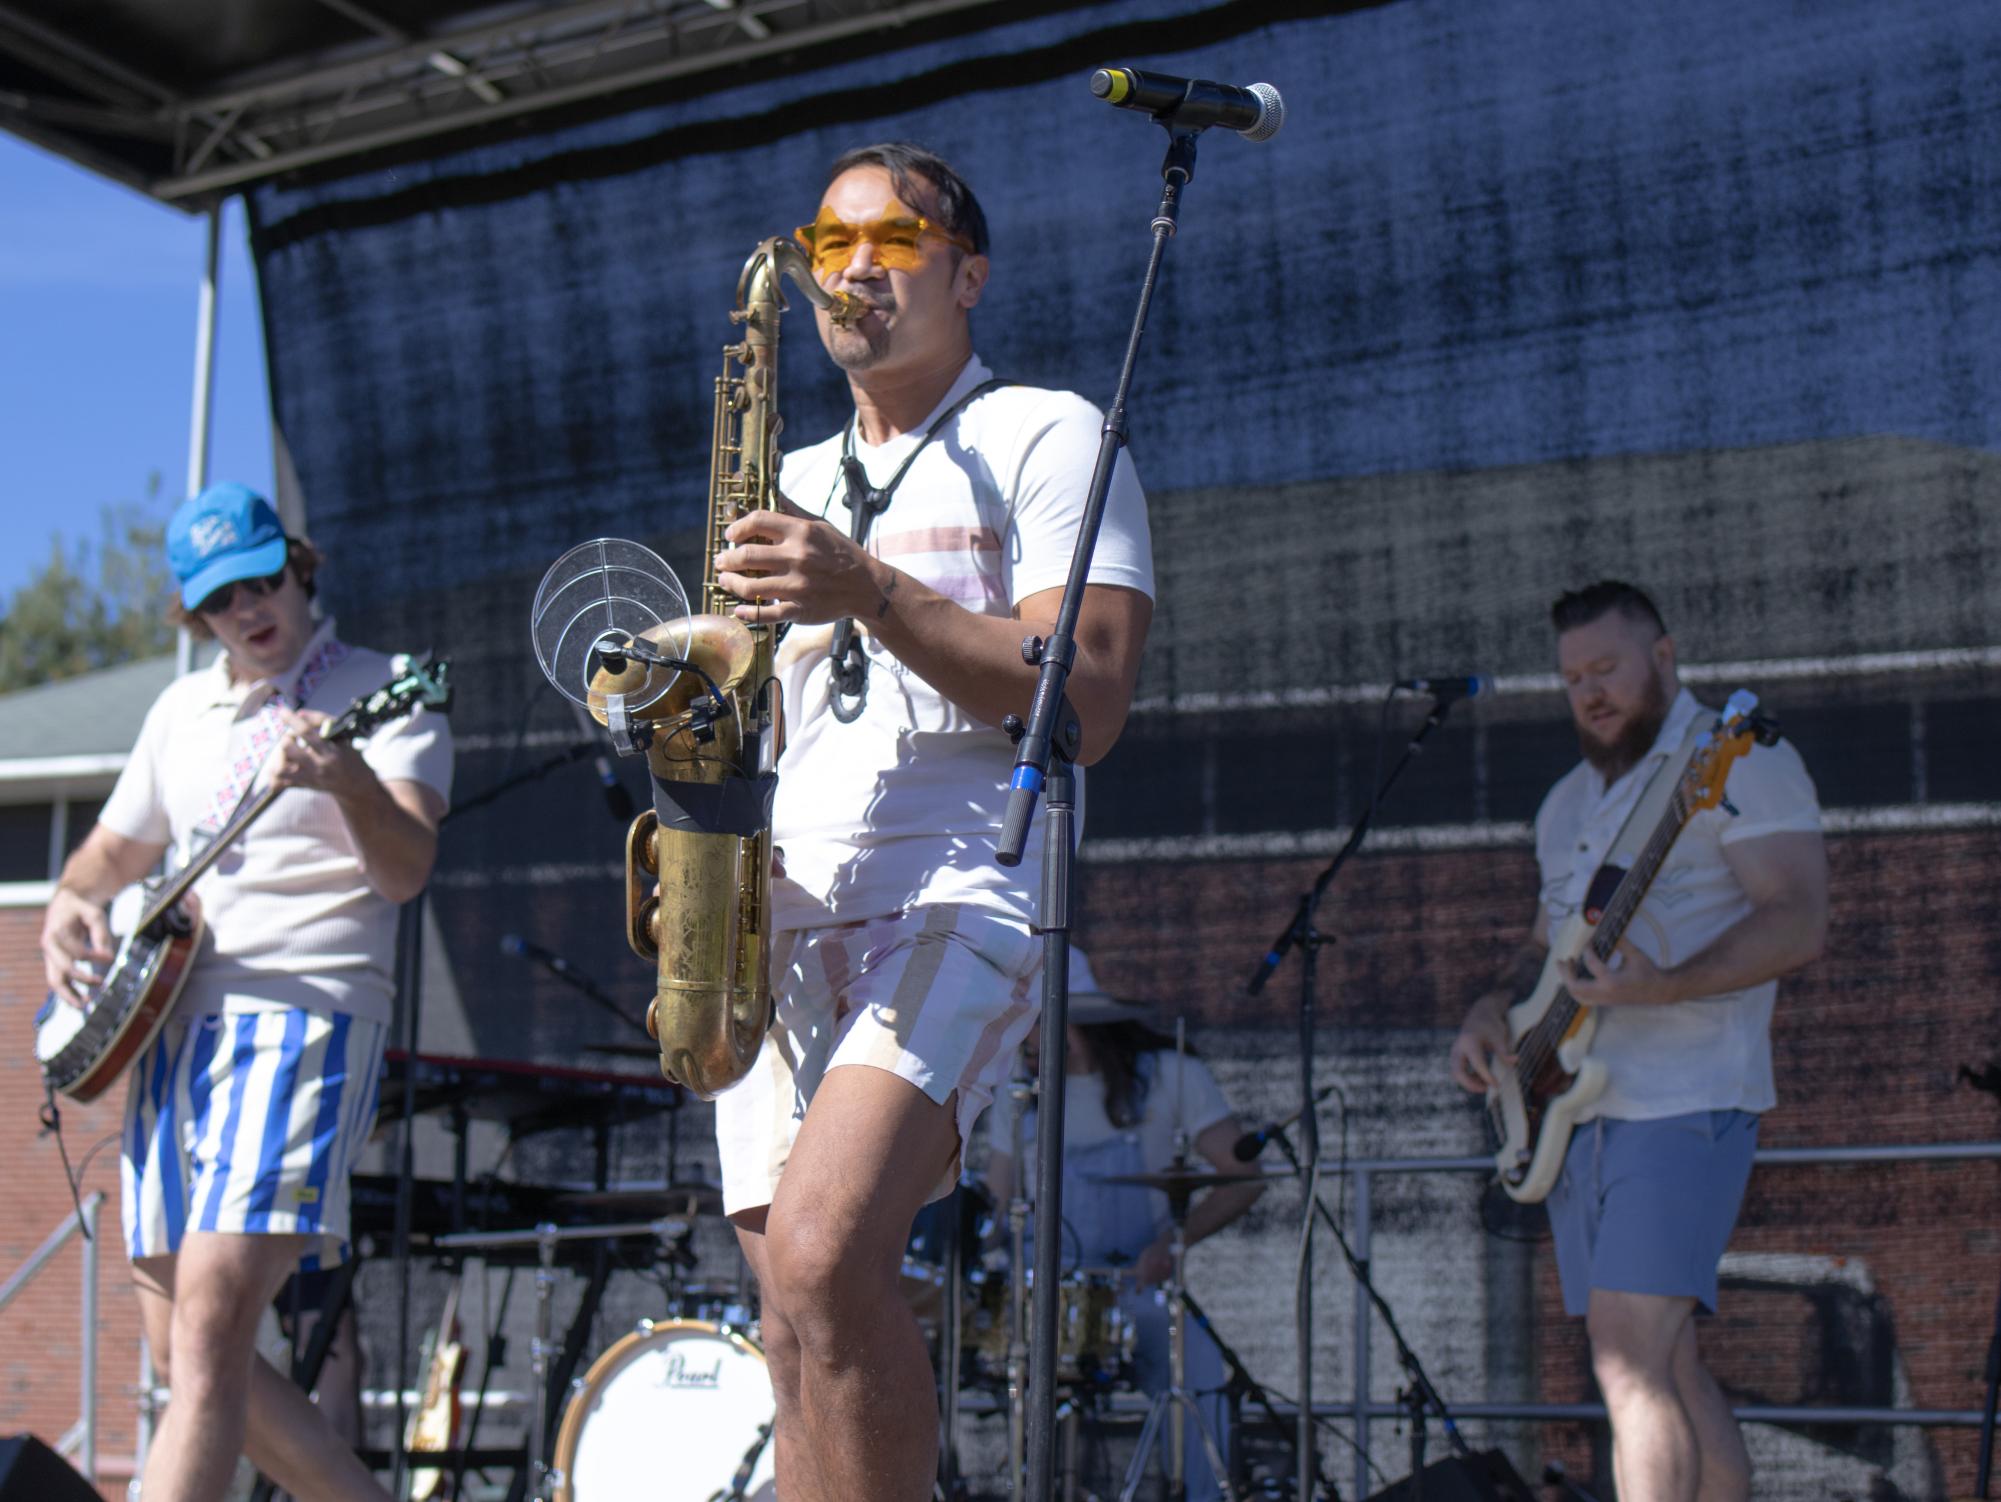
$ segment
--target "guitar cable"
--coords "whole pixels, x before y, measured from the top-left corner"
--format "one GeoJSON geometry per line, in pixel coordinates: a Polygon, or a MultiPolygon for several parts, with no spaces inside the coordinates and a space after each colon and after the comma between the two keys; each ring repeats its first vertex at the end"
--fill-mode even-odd
{"type": "Polygon", "coordinates": [[[91,1146],[76,1166],[72,1169],[62,1128],[62,1120],[54,1086],[45,1082],[45,1102],[36,1109],[42,1135],[54,1135],[66,1183],[70,1191],[79,1232],[86,1242],[94,1239],[85,1221],[80,1198],[81,1182],[93,1158],[105,1147],[119,1140],[122,1132],[113,1132],[91,1146]]]}

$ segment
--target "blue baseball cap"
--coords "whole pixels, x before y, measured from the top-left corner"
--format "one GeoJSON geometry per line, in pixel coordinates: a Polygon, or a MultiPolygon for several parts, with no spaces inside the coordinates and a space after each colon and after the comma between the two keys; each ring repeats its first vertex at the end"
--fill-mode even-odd
{"type": "Polygon", "coordinates": [[[168,524],[166,538],[169,565],[180,583],[182,606],[191,610],[222,585],[277,574],[286,563],[288,543],[280,521],[268,501],[245,485],[221,481],[181,504],[168,524]]]}

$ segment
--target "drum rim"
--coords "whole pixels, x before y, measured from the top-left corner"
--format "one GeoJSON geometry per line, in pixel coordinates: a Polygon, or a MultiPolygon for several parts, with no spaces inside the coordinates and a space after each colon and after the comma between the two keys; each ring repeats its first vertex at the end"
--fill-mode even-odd
{"type": "Polygon", "coordinates": [[[549,1463],[562,1478],[553,1488],[553,1502],[573,1502],[570,1476],[586,1413],[609,1379],[661,1336],[692,1332],[722,1338],[769,1367],[761,1347],[740,1331],[714,1321],[676,1318],[650,1322],[630,1331],[608,1346],[592,1363],[565,1408],[549,1463]]]}

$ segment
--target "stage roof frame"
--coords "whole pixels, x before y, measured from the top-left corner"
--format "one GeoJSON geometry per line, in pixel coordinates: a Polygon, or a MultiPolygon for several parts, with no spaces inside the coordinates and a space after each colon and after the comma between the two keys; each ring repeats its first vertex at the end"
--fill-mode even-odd
{"type": "Polygon", "coordinates": [[[258,181],[304,169],[334,170],[373,151],[464,136],[482,128],[684,79],[699,90],[702,77],[986,8],[1000,13],[1010,0],[0,0],[0,127],[173,206],[199,211],[258,181]]]}

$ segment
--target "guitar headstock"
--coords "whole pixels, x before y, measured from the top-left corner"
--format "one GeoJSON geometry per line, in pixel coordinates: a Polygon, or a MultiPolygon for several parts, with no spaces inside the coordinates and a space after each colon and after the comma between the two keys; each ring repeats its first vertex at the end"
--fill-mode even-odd
{"type": "Polygon", "coordinates": [[[328,725],[323,733],[328,740],[366,736],[385,723],[403,717],[420,706],[442,711],[448,708],[452,699],[448,658],[422,662],[407,654],[399,654],[390,662],[395,675],[388,684],[353,702],[338,720],[328,725]]]}
{"type": "Polygon", "coordinates": [[[1691,814],[1722,805],[1728,775],[1737,760],[1748,754],[1754,744],[1774,745],[1780,737],[1776,721],[1758,712],[1758,696],[1742,688],[1732,693],[1705,743],[1698,748],[1683,774],[1682,787],[1691,814]]]}

